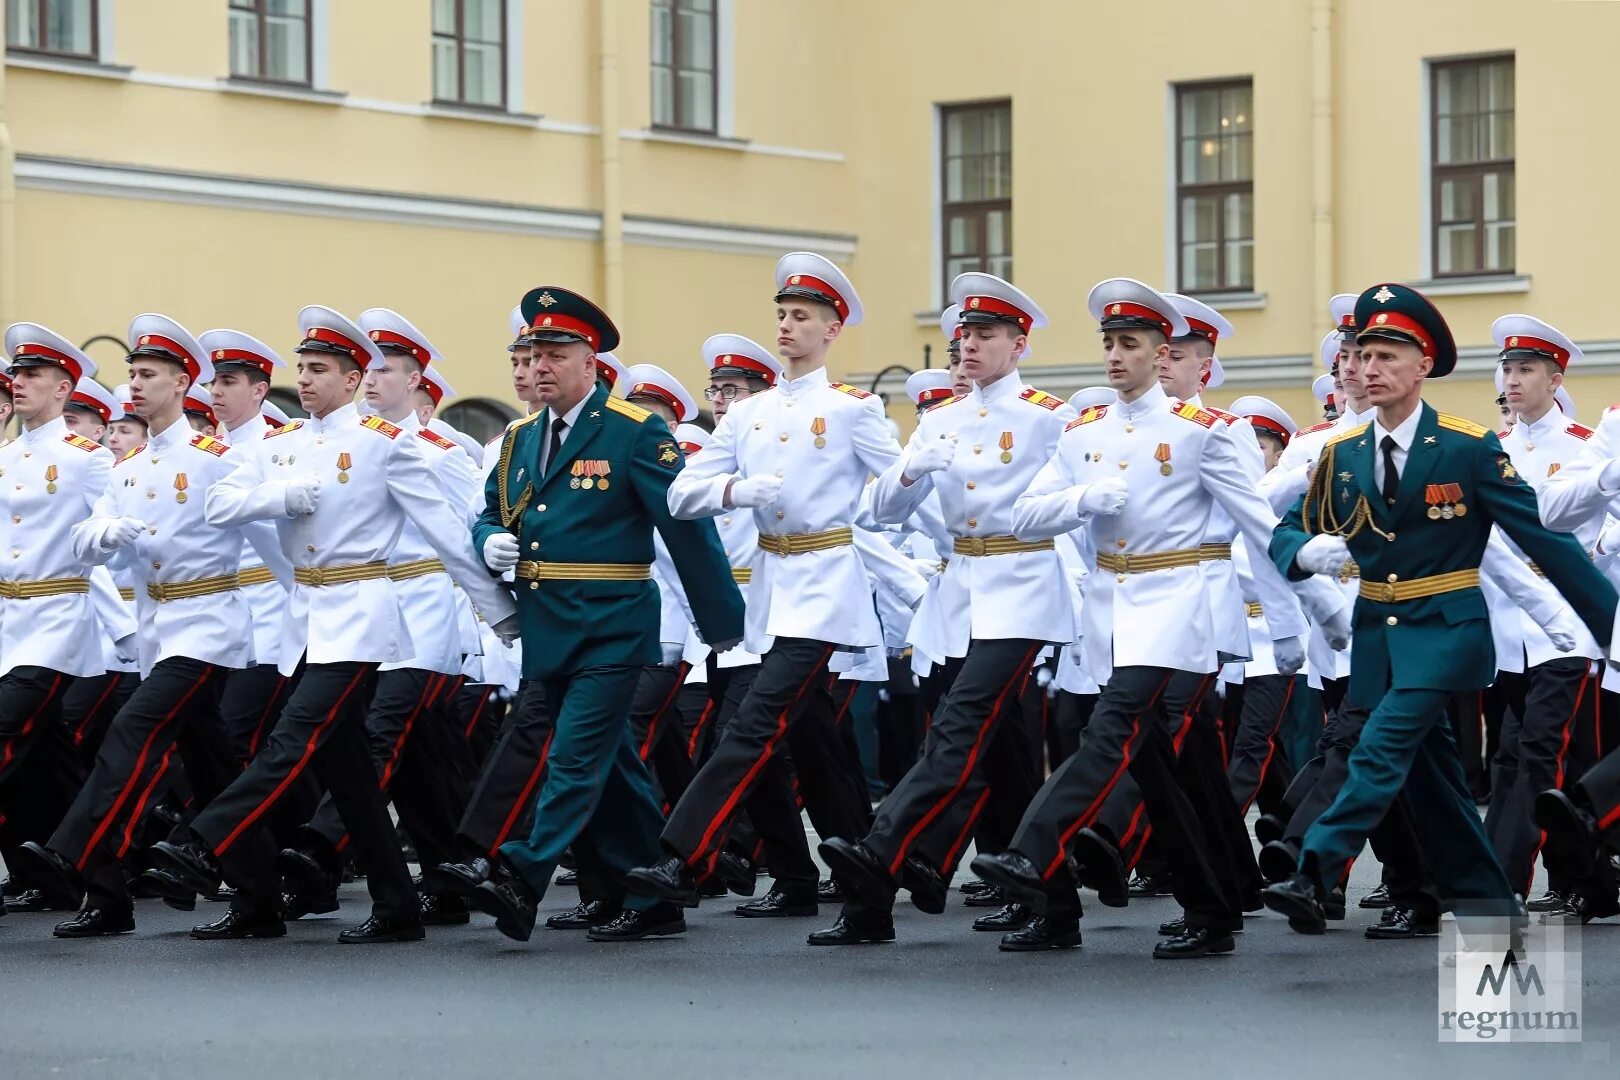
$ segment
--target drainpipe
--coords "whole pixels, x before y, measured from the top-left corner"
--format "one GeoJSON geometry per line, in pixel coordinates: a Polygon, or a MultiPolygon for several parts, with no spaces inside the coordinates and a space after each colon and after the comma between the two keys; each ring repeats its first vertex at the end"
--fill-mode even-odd
{"type": "Polygon", "coordinates": [[[1333,0],[1312,0],[1312,46],[1313,66],[1312,110],[1313,190],[1313,284],[1315,307],[1311,312],[1309,326],[1318,325],[1334,292],[1334,187],[1335,183],[1333,81],[1333,0]]]}
{"type": "Polygon", "coordinates": [[[598,0],[599,66],[600,181],[602,305],[614,320],[623,318],[623,215],[620,158],[620,92],[618,67],[619,5],[616,0],[598,0]]]}

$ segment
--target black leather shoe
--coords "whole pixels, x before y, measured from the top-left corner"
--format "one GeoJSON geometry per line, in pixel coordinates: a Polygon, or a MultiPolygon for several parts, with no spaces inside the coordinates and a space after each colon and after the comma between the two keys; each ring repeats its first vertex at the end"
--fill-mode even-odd
{"type": "Polygon", "coordinates": [[[736,916],[746,918],[768,918],[814,916],[818,914],[819,906],[814,892],[807,889],[801,893],[790,894],[779,887],[774,887],[761,899],[737,906],[733,911],[736,916]]]}
{"type": "Polygon", "coordinates": [[[1556,890],[1549,888],[1543,895],[1527,902],[1526,907],[1527,911],[1533,913],[1552,913],[1561,912],[1565,906],[1567,898],[1556,890]]]}
{"type": "Polygon", "coordinates": [[[919,910],[928,914],[941,914],[945,909],[948,896],[948,885],[939,872],[918,856],[910,856],[905,859],[902,867],[901,884],[910,893],[913,905],[919,910]]]}
{"type": "Polygon", "coordinates": [[[869,943],[893,942],[895,935],[892,916],[887,913],[857,917],[853,917],[842,911],[832,927],[810,933],[807,938],[807,944],[814,946],[836,946],[869,943]]]}
{"type": "Polygon", "coordinates": [[[963,898],[963,906],[971,908],[998,908],[1008,903],[1007,898],[1000,888],[992,886],[983,890],[969,894],[963,898]]]}
{"type": "Polygon", "coordinates": [[[575,870],[565,870],[558,874],[554,881],[555,885],[567,887],[578,887],[578,872],[575,870]]]}
{"type": "Polygon", "coordinates": [[[1000,951],[1015,952],[1027,952],[1080,947],[1082,942],[1078,919],[1049,920],[1044,917],[1033,917],[1021,928],[1003,935],[998,946],[1000,951]]]}
{"type": "Polygon", "coordinates": [[[993,888],[989,883],[977,878],[970,878],[961,883],[958,887],[959,891],[966,894],[970,894],[989,890],[993,888]]]}
{"type": "Polygon", "coordinates": [[[505,936],[518,941],[529,941],[536,919],[538,898],[533,888],[503,859],[496,861],[493,877],[476,888],[468,897],[469,904],[475,909],[494,917],[497,929],[505,936]]]}
{"type": "Polygon", "coordinates": [[[997,854],[976,856],[971,864],[972,870],[985,880],[1001,888],[1010,902],[1024,903],[1036,914],[1045,914],[1048,899],[1045,882],[1033,861],[1016,851],[1009,850],[997,854]]]}
{"type": "Polygon", "coordinates": [[[430,872],[424,870],[423,885],[437,892],[470,893],[492,877],[492,865],[490,860],[480,857],[467,862],[453,862],[441,863],[430,872]]]}
{"type": "Polygon", "coordinates": [[[313,855],[299,849],[290,848],[281,850],[277,859],[277,866],[283,880],[284,915],[295,919],[303,914],[326,913],[338,910],[337,875],[326,871],[313,855]],[[289,914],[296,909],[298,915],[289,914]]]}
{"type": "Polygon", "coordinates": [[[131,885],[131,894],[137,897],[159,898],[171,909],[184,911],[194,911],[196,907],[196,894],[188,888],[169,870],[158,866],[142,872],[131,885]]]}
{"type": "Polygon", "coordinates": [[[1344,921],[1347,913],[1347,900],[1344,887],[1340,885],[1331,890],[1321,902],[1324,916],[1327,921],[1344,921]]]}
{"type": "Polygon", "coordinates": [[[1020,904],[1004,904],[995,912],[978,917],[972,924],[972,930],[983,932],[1008,932],[1021,929],[1029,925],[1034,917],[1032,912],[1027,906],[1020,904]]]}
{"type": "Polygon", "coordinates": [[[622,910],[622,905],[606,900],[581,901],[567,912],[549,917],[544,924],[551,930],[582,930],[607,924],[617,918],[622,910]]]}
{"type": "Polygon", "coordinates": [[[645,911],[626,909],[610,922],[589,928],[586,935],[591,941],[606,942],[638,941],[649,937],[661,937],[683,934],[688,928],[680,907],[672,903],[662,902],[645,911]]]}
{"type": "MultiPolygon", "coordinates": [[[[1188,932],[1188,925],[1184,915],[1160,924],[1158,932],[1161,937],[1175,937],[1183,935],[1188,932]]],[[[1236,934],[1243,931],[1244,927],[1242,916],[1235,916],[1228,925],[1228,932],[1236,934]]]]}
{"type": "Polygon", "coordinates": [[[227,910],[221,918],[211,923],[194,926],[190,932],[191,937],[201,940],[234,940],[239,939],[278,938],[286,935],[285,923],[279,915],[265,915],[253,916],[234,910],[227,910]]]}
{"type": "Polygon", "coordinates": [[[34,913],[50,911],[75,911],[83,901],[82,895],[76,903],[68,903],[69,898],[60,896],[54,897],[44,889],[29,888],[6,898],[1,910],[13,913],[34,913]]]}
{"type": "Polygon", "coordinates": [[[29,881],[41,894],[41,900],[60,905],[59,910],[76,910],[82,902],[84,893],[84,881],[76,868],[63,856],[34,841],[29,841],[22,844],[18,852],[31,863],[29,881]]]}
{"type": "Polygon", "coordinates": [[[133,913],[130,909],[115,910],[95,908],[86,908],[78,913],[76,917],[55,926],[53,936],[59,938],[82,938],[118,935],[132,932],[135,928],[133,913]]]}
{"type": "Polygon", "coordinates": [[[696,880],[690,868],[681,859],[670,856],[648,867],[632,868],[625,876],[639,887],[638,891],[644,892],[654,897],[690,908],[699,905],[699,895],[696,880]]]}
{"type": "Polygon", "coordinates": [[[1189,926],[1179,935],[1167,938],[1156,945],[1152,954],[1155,959],[1186,959],[1233,952],[1235,948],[1234,937],[1230,931],[1201,927],[1189,926]]]}
{"type": "Polygon", "coordinates": [[[194,893],[205,894],[214,891],[221,884],[221,874],[218,860],[197,842],[175,844],[168,841],[158,841],[149,849],[155,863],[171,871],[181,884],[191,889],[194,893]]]}
{"type": "Polygon", "coordinates": [[[1303,934],[1318,935],[1325,933],[1326,918],[1317,886],[1303,874],[1297,873],[1287,879],[1267,886],[1262,893],[1266,907],[1287,917],[1291,929],[1303,934]]]}
{"type": "Polygon", "coordinates": [[[408,916],[383,917],[373,914],[359,926],[350,928],[339,933],[337,939],[340,944],[363,944],[416,941],[424,939],[426,935],[421,919],[408,916]]]}
{"type": "Polygon", "coordinates": [[[880,859],[860,842],[834,837],[821,842],[818,847],[819,853],[835,877],[851,895],[862,903],[873,908],[886,909],[892,906],[898,886],[880,859]]]}
{"type": "Polygon", "coordinates": [[[1620,914],[1620,899],[1611,888],[1601,896],[1590,896],[1580,890],[1574,891],[1568,896],[1563,907],[1558,913],[1543,915],[1543,920],[1558,918],[1577,919],[1582,926],[1596,919],[1611,918],[1620,914]]]}
{"type": "Polygon", "coordinates": [[[1262,814],[1257,818],[1254,829],[1255,838],[1263,845],[1282,839],[1286,832],[1286,821],[1276,815],[1262,814]]]}
{"type": "Polygon", "coordinates": [[[1365,937],[1375,940],[1399,940],[1437,936],[1439,932],[1439,915],[1429,916],[1421,914],[1415,909],[1396,906],[1391,906],[1384,909],[1379,923],[1366,928],[1365,937]]]}
{"type": "Polygon", "coordinates": [[[1363,909],[1388,909],[1393,903],[1387,885],[1381,884],[1358,901],[1358,906],[1363,909]]]}
{"type": "Polygon", "coordinates": [[[459,894],[446,895],[430,893],[420,893],[422,925],[464,925],[470,921],[469,907],[464,896],[459,894]]]}
{"type": "Polygon", "coordinates": [[[1269,884],[1284,881],[1295,874],[1299,865],[1299,852],[1296,846],[1285,840],[1280,839],[1264,844],[1258,855],[1258,864],[1263,877],[1269,884]]]}
{"type": "Polygon", "coordinates": [[[818,882],[817,891],[818,902],[835,903],[841,903],[844,899],[844,892],[842,887],[835,878],[829,877],[818,882]]]}
{"type": "Polygon", "coordinates": [[[281,910],[283,919],[287,921],[295,921],[308,915],[333,913],[339,910],[339,904],[335,894],[328,898],[310,898],[294,892],[282,892],[281,897],[281,910]]]}
{"type": "Polygon", "coordinates": [[[1584,879],[1592,870],[1598,852],[1596,818],[1562,791],[1553,789],[1537,794],[1534,806],[1536,823],[1546,834],[1542,857],[1549,870],[1573,879],[1584,879]]]}
{"type": "Polygon", "coordinates": [[[1130,880],[1127,891],[1130,898],[1167,896],[1173,895],[1173,883],[1168,873],[1151,875],[1138,872],[1130,880]]]}
{"type": "Polygon", "coordinates": [[[1122,859],[1118,847],[1091,828],[1082,828],[1074,838],[1072,851],[1080,867],[1078,883],[1095,891],[1101,904],[1111,907],[1127,907],[1129,896],[1128,885],[1122,859]]]}
{"type": "Polygon", "coordinates": [[[751,861],[733,852],[722,850],[716,858],[714,872],[727,889],[738,896],[753,897],[757,890],[757,872],[751,861]]]}

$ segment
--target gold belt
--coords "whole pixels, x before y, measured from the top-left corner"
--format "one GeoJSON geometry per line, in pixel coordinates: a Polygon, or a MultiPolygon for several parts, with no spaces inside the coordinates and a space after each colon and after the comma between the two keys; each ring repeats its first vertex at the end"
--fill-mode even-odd
{"type": "Polygon", "coordinates": [[[520,579],[536,582],[543,580],[580,580],[643,581],[650,580],[651,564],[595,563],[556,563],[522,559],[515,568],[515,576],[520,579]]]}
{"type": "Polygon", "coordinates": [[[1429,597],[1479,586],[1480,573],[1477,568],[1401,582],[1393,581],[1385,583],[1362,581],[1359,588],[1359,597],[1378,603],[1395,603],[1429,597]]]}
{"type": "Polygon", "coordinates": [[[0,598],[9,599],[23,599],[72,594],[85,594],[90,592],[88,578],[60,578],[31,581],[0,581],[0,598]]]}
{"type": "Polygon", "coordinates": [[[244,587],[275,583],[275,578],[267,566],[257,566],[242,570],[237,575],[238,587],[244,587]]]}
{"type": "Polygon", "coordinates": [[[1246,603],[1246,613],[1249,618],[1254,618],[1261,617],[1263,613],[1262,605],[1257,602],[1246,603]]]}
{"type": "Polygon", "coordinates": [[[136,597],[135,591],[133,587],[119,587],[118,591],[121,599],[127,602],[133,602],[136,597]]]}
{"type": "Polygon", "coordinates": [[[733,568],[731,572],[734,582],[741,584],[747,583],[751,583],[752,577],[752,568],[733,568]]]}
{"type": "Polygon", "coordinates": [[[782,535],[778,536],[761,535],[757,538],[760,549],[775,555],[786,556],[852,545],[852,528],[842,527],[815,533],[782,535]]]}
{"type": "Polygon", "coordinates": [[[1050,539],[1032,542],[1021,541],[1011,536],[990,536],[988,537],[958,537],[954,540],[953,553],[957,555],[990,556],[1005,554],[1054,550],[1054,541],[1050,539]]]}
{"type": "Polygon", "coordinates": [[[1188,548],[1155,553],[1123,555],[1119,554],[1101,553],[1097,555],[1098,568],[1117,574],[1142,573],[1172,568],[1195,566],[1206,559],[1201,548],[1188,548]]]}
{"type": "Polygon", "coordinates": [[[1215,561],[1230,560],[1232,556],[1232,544],[1227,543],[1223,544],[1202,544],[1198,549],[1201,561],[1215,561]]]}
{"type": "Polygon", "coordinates": [[[295,582],[301,585],[317,587],[384,578],[388,576],[387,562],[382,560],[358,564],[294,568],[295,582]]]}
{"type": "Polygon", "coordinates": [[[396,581],[413,579],[437,573],[445,572],[445,567],[441,560],[436,558],[426,558],[389,565],[387,575],[389,579],[396,581]]]}
{"type": "Polygon", "coordinates": [[[234,590],[239,587],[238,574],[228,574],[182,582],[148,583],[146,589],[148,597],[161,603],[166,603],[173,600],[206,596],[234,590]]]}

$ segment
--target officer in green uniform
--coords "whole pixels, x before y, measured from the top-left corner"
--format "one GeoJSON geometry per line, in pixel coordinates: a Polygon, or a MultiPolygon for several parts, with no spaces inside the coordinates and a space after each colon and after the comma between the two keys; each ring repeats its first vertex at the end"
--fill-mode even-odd
{"type": "MultiPolygon", "coordinates": [[[[650,576],[655,528],[662,536],[689,595],[699,631],[718,651],[742,638],[743,603],[712,520],[676,521],[669,512],[667,490],[684,459],[663,419],[610,393],[596,378],[596,353],[613,350],[620,336],[607,316],[589,300],[555,285],[529,291],[521,305],[534,349],[534,386],[545,408],[507,431],[485,491],[485,508],[473,528],[473,543],[493,573],[515,570],[525,679],[541,681],[555,714],[555,735],[530,837],[502,845],[493,877],[469,896],[474,906],[496,917],[500,932],[522,941],[531,935],[536,908],[563,851],[571,846],[581,869],[622,885],[626,869],[657,861],[663,818],[627,720],[638,672],[659,662],[660,600],[650,576]]],[[[597,940],[625,940],[684,931],[684,919],[676,906],[631,894],[619,919],[589,931],[597,940]]]]}
{"type": "Polygon", "coordinates": [[[1446,321],[1424,296],[1399,284],[1380,284],[1360,294],[1355,311],[1369,395],[1376,411],[1369,421],[1346,430],[1323,448],[1307,491],[1277,526],[1268,552],[1280,570],[1295,579],[1339,570],[1352,555],[1360,571],[1347,705],[1371,709],[1339,795],[1305,834],[1297,874],[1264,890],[1266,906],[1287,916],[1295,931],[1320,934],[1325,927],[1321,900],[1403,788],[1441,893],[1455,898],[1458,915],[1512,916],[1521,908],[1481,825],[1445,715],[1448,694],[1483,689],[1495,671],[1494,648],[1478,574],[1492,525],[1498,526],[1538,564],[1605,648],[1611,639],[1617,595],[1571,535],[1547,530],[1540,522],[1535,493],[1518,474],[1493,432],[1469,421],[1439,413],[1420,398],[1425,377],[1443,377],[1455,367],[1456,349],[1446,321]]]}

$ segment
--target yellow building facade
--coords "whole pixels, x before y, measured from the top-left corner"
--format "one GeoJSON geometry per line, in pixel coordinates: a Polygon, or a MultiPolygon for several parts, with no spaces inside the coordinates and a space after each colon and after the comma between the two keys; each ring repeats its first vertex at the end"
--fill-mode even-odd
{"type": "Polygon", "coordinates": [[[515,410],[507,379],[507,312],[529,286],[562,283],[595,296],[620,323],[623,361],[660,363],[698,387],[703,338],[724,330],[773,341],[772,265],[785,250],[817,249],[847,268],[868,314],[833,350],[835,372],[865,386],[876,376],[906,428],[899,369],[944,363],[938,316],[949,275],[966,267],[1005,272],[1049,312],[1025,377],[1060,394],[1101,379],[1084,296],[1097,279],[1122,274],[1207,298],[1236,328],[1219,350],[1229,376],[1214,404],[1248,392],[1272,395],[1304,426],[1320,411],[1308,390],[1331,295],[1388,278],[1428,290],[1448,317],[1464,355],[1457,374],[1430,389],[1439,406],[1493,420],[1491,320],[1521,310],[1558,325],[1587,350],[1569,385],[1587,420],[1620,394],[1620,321],[1602,268],[1620,233],[1607,193],[1620,169],[1620,125],[1603,84],[1620,5],[1549,0],[1149,0],[1130,6],[1024,0],[993,23],[967,0],[88,0],[6,0],[8,44],[0,118],[0,317],[46,323],[89,347],[111,384],[122,380],[120,339],[134,313],[162,310],[194,329],[237,327],[290,354],[302,305],[397,308],[433,339],[466,406],[452,421],[477,429],[515,410]]]}

